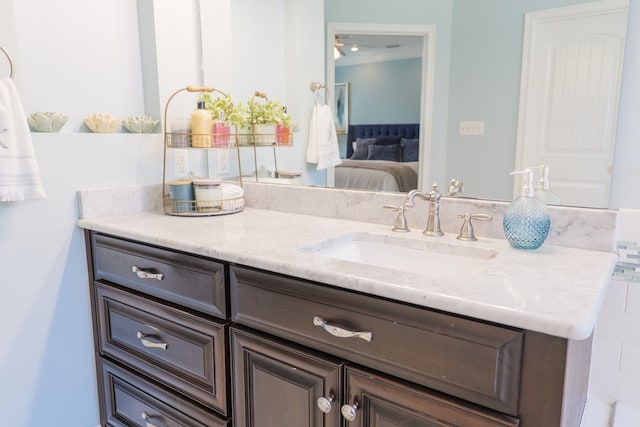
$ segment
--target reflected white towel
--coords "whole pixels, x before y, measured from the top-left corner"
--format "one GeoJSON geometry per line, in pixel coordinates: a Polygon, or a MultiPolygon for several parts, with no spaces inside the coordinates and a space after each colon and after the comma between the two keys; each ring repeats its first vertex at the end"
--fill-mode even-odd
{"type": "Polygon", "coordinates": [[[0,202],[6,202],[39,199],[47,197],[41,184],[38,165],[36,160],[31,137],[23,107],[12,79],[6,78],[0,80],[0,202]]]}
{"type": "Polygon", "coordinates": [[[319,170],[340,164],[342,162],[339,153],[339,148],[333,113],[329,106],[316,104],[313,109],[309,127],[309,134],[307,152],[307,163],[317,163],[317,169],[319,170]]]}

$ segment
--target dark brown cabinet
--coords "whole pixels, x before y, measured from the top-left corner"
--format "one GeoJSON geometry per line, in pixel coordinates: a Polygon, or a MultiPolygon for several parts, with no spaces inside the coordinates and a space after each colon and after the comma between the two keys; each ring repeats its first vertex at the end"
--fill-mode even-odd
{"type": "Polygon", "coordinates": [[[354,367],[326,355],[234,327],[231,332],[233,356],[234,412],[234,426],[240,427],[338,427],[347,422],[349,426],[392,427],[462,426],[467,427],[515,427],[519,420],[425,390],[413,384],[407,384],[373,372],[354,367]]]}
{"type": "MultiPolygon", "coordinates": [[[[400,426],[445,426],[478,427],[482,426],[573,427],[579,425],[586,397],[591,340],[577,342],[404,304],[321,284],[241,266],[230,266],[231,318],[234,323],[327,355],[342,362],[345,380],[340,405],[352,421],[343,421],[346,425],[387,427],[400,426]]],[[[254,424],[236,423],[236,427],[252,426],[254,424]]],[[[235,383],[241,383],[247,378],[234,378],[235,383]]],[[[248,412],[246,399],[242,410],[248,412]]]]}
{"type": "Polygon", "coordinates": [[[591,341],[574,341],[368,295],[317,282],[234,264],[89,231],[86,235],[101,419],[103,426],[264,427],[454,427],[578,427],[586,399],[591,341]]]}
{"type": "Polygon", "coordinates": [[[380,371],[506,413],[517,414],[523,331],[474,321],[329,287],[251,269],[234,266],[231,271],[232,318],[235,322],[380,371]],[[339,336],[340,331],[362,332],[360,336],[339,336]]]}
{"type": "Polygon", "coordinates": [[[229,425],[230,414],[227,357],[228,325],[225,274],[225,265],[211,260],[96,233],[87,233],[96,362],[99,385],[101,423],[105,426],[150,426],[219,427],[229,425]]]}

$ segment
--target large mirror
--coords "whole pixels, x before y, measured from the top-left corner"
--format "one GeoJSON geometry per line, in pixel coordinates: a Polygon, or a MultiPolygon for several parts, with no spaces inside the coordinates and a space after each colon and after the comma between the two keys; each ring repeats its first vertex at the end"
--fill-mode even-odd
{"type": "MultiPolygon", "coordinates": [[[[446,184],[451,177],[464,181],[467,196],[503,200],[508,200],[518,194],[520,180],[510,178],[511,171],[542,164],[550,165],[552,186],[565,205],[607,208],[614,152],[615,131],[627,16],[627,2],[539,1],[517,2],[454,0],[450,2],[403,3],[416,15],[428,17],[424,23],[436,26],[435,56],[425,72],[436,70],[433,92],[423,87],[422,94],[433,98],[423,103],[421,114],[421,146],[428,154],[420,158],[421,187],[426,188],[431,180],[446,184]],[[425,105],[433,105],[431,112],[425,105]]],[[[331,41],[352,34],[360,36],[374,33],[376,25],[364,24],[359,21],[378,21],[380,5],[373,5],[365,11],[348,10],[341,2],[327,1],[328,33],[326,39],[329,84],[336,82],[333,75],[345,74],[331,50],[331,41]]],[[[407,24],[380,24],[384,34],[404,34],[407,24]]],[[[383,9],[389,21],[403,22],[401,15],[409,9],[383,9]]]]}
{"type": "MultiPolygon", "coordinates": [[[[506,200],[514,196],[514,182],[509,174],[514,168],[551,163],[551,185],[560,195],[579,194],[581,198],[560,203],[578,206],[607,207],[608,181],[611,175],[613,148],[626,24],[626,1],[536,0],[399,0],[391,5],[384,1],[348,2],[325,0],[319,14],[316,1],[313,15],[288,0],[274,0],[281,14],[281,25],[269,25],[285,48],[274,53],[286,64],[286,74],[278,77],[275,92],[284,98],[303,125],[294,142],[298,151],[286,161],[288,169],[298,169],[312,178],[304,180],[309,185],[334,184],[331,170],[326,175],[305,162],[306,129],[304,125],[310,108],[309,81],[324,81],[331,99],[335,83],[349,83],[352,89],[356,82],[337,81],[333,53],[335,34],[378,34],[375,28],[385,28],[384,33],[407,35],[406,27],[420,28],[408,33],[423,38],[420,110],[416,115],[420,124],[419,187],[436,180],[445,188],[451,178],[462,179],[466,191],[459,196],[506,200]],[[581,34],[565,34],[564,50],[556,48],[550,34],[566,31],[548,23],[573,22],[586,16],[591,19],[573,27],[606,24],[605,37],[580,44],[567,44],[567,39],[580,39],[581,34]],[[559,79],[540,81],[535,77],[546,74],[535,67],[550,67],[565,78],[574,72],[574,81],[559,85],[559,79]],[[315,73],[309,72],[308,58],[300,59],[297,47],[300,43],[311,49],[321,49],[311,67],[323,69],[315,73]],[[595,58],[600,51],[600,76],[594,77],[596,68],[581,73],[585,55],[595,58]],[[554,46],[554,63],[540,63],[538,46],[554,46]],[[579,95],[596,84],[606,85],[606,92],[580,100],[579,95]],[[531,151],[528,144],[551,140],[551,145],[531,151]],[[584,178],[575,178],[563,165],[572,165],[584,178]],[[306,73],[296,74],[296,64],[306,64],[306,73]],[[605,176],[597,178],[605,183],[590,181],[597,172],[605,176]],[[596,14],[588,6],[605,6],[596,14]],[[545,88],[547,96],[540,98],[540,88],[545,88]],[[561,93],[572,93],[572,98],[561,98],[561,93]],[[593,162],[598,155],[604,167],[593,162]],[[580,135],[575,134],[575,129],[583,129],[580,135]],[[577,159],[585,161],[576,167],[577,159]],[[311,28],[305,23],[316,22],[311,28]],[[576,149],[575,143],[584,144],[576,149]]],[[[236,14],[237,7],[232,1],[227,11],[231,25],[236,25],[243,17],[236,14]]],[[[234,81],[231,85],[243,87],[234,76],[220,76],[234,81]]],[[[359,116],[358,111],[350,111],[351,119],[359,116]]],[[[357,101],[352,97],[349,104],[355,108],[357,101]]],[[[346,135],[340,137],[344,151],[346,135]]],[[[236,49],[237,40],[227,46],[236,49]]]]}

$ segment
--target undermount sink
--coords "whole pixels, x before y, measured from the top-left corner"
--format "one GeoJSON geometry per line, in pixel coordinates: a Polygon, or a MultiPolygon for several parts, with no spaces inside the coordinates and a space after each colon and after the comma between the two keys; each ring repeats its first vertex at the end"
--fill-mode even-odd
{"type": "Polygon", "coordinates": [[[439,278],[444,279],[452,277],[461,278],[475,273],[485,268],[488,262],[497,256],[499,252],[492,249],[472,246],[462,243],[441,242],[431,238],[410,238],[370,233],[353,232],[337,236],[309,245],[299,248],[300,251],[332,259],[348,261],[369,266],[379,267],[423,275],[430,278],[439,278]]]}

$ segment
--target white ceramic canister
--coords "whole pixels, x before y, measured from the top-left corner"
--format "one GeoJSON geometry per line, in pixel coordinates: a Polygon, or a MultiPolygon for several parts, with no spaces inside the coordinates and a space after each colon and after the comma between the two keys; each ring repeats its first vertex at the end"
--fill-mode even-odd
{"type": "Polygon", "coordinates": [[[193,179],[193,185],[195,193],[196,205],[197,210],[201,212],[208,212],[220,209],[222,206],[222,188],[221,190],[222,179],[215,179],[204,178],[202,179],[193,179]]]}

